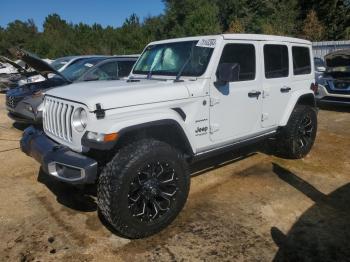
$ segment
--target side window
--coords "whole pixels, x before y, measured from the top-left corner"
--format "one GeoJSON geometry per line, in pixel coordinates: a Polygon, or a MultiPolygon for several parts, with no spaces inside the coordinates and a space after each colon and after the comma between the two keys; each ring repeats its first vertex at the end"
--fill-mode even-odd
{"type": "Polygon", "coordinates": [[[118,78],[118,71],[117,62],[107,62],[97,67],[91,74],[92,76],[98,80],[114,80],[118,78]]]}
{"type": "Polygon", "coordinates": [[[226,44],[223,50],[222,55],[220,59],[220,63],[238,63],[240,67],[239,77],[239,81],[246,81],[255,79],[256,69],[256,60],[255,49],[254,45],[250,44],[226,44]]]}
{"type": "Polygon", "coordinates": [[[293,63],[293,67],[294,75],[300,75],[309,74],[311,73],[311,69],[310,52],[308,47],[293,46],[292,49],[293,63]]]}
{"type": "Polygon", "coordinates": [[[130,73],[132,69],[132,68],[136,61],[119,61],[118,63],[119,69],[118,73],[119,73],[118,77],[127,77],[130,73]]]}
{"type": "Polygon", "coordinates": [[[285,45],[266,44],[268,45],[264,45],[264,56],[265,72],[265,76],[267,79],[276,78],[288,77],[289,73],[289,68],[288,49],[286,45],[285,45]]]}

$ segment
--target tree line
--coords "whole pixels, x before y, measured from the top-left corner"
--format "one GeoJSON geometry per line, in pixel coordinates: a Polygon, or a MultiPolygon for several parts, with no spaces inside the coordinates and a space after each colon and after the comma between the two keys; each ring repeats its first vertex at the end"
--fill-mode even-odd
{"type": "Polygon", "coordinates": [[[133,14],[119,27],[108,26],[104,27],[98,24],[88,25],[83,23],[75,24],[66,21],[57,14],[51,14],[46,17],[43,26],[43,30],[40,32],[32,19],[25,21],[16,20],[10,23],[4,28],[0,27],[0,54],[8,56],[7,49],[13,46],[21,47],[42,57],[55,58],[68,55],[89,54],[131,54],[140,53],[145,45],[151,41],[169,38],[222,33],[255,33],[291,36],[304,38],[312,41],[333,40],[350,40],[350,0],[163,0],[166,7],[162,15],[147,17],[141,20],[137,15],[133,14]]]}

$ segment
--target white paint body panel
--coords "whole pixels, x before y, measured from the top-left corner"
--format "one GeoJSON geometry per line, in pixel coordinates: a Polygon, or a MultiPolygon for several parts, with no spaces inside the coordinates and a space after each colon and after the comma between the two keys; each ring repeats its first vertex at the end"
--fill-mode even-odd
{"type": "MultiPolygon", "coordinates": [[[[271,41],[288,45],[307,45],[311,50],[311,43],[300,39],[274,36],[239,34],[232,34],[228,35],[221,35],[173,39],[150,43],[154,44],[205,39],[216,39],[216,45],[206,70],[201,77],[181,77],[182,82],[174,82],[175,77],[154,75],[152,80],[145,79],[145,75],[130,74],[130,78],[144,78],[137,82],[123,80],[74,83],[67,87],[61,87],[48,91],[47,95],[80,104],[89,111],[88,116],[88,123],[85,131],[79,134],[75,133],[71,144],[51,135],[49,136],[58,142],[66,145],[76,151],[82,151],[81,139],[86,131],[90,131],[108,134],[116,132],[128,127],[160,120],[172,120],[177,122],[186,135],[194,153],[198,154],[231,144],[240,141],[269,133],[286,124],[298,98],[302,95],[311,93],[310,86],[314,79],[314,72],[297,80],[291,75],[286,79],[279,79],[269,83],[264,77],[264,59],[262,50],[263,42],[271,41]],[[216,80],[216,71],[223,48],[226,43],[250,43],[254,45],[256,50],[256,78],[251,81],[230,83],[226,86],[218,88],[215,84],[216,80]],[[257,98],[248,98],[248,92],[253,90],[262,91],[269,89],[270,95],[265,98],[261,95],[257,98]],[[288,85],[294,89],[284,98],[279,94],[279,86],[288,85]],[[95,114],[96,104],[100,104],[105,111],[104,119],[97,119],[95,114]],[[272,117],[268,125],[261,122],[264,110],[272,117]],[[185,121],[174,109],[181,108],[186,115],[185,121]]],[[[291,73],[293,64],[291,59],[290,63],[291,73]]]]}

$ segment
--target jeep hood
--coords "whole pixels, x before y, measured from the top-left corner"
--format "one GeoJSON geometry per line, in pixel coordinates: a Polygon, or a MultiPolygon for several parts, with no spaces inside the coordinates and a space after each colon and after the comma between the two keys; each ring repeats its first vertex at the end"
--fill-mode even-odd
{"type": "Polygon", "coordinates": [[[24,50],[17,48],[12,48],[8,50],[11,52],[9,53],[11,53],[19,59],[23,61],[29,66],[33,68],[38,73],[46,78],[50,73],[58,75],[68,83],[72,83],[68,79],[50,65],[46,62],[33,54],[30,53],[24,50]]]}
{"type": "Polygon", "coordinates": [[[110,109],[131,106],[147,104],[189,98],[189,93],[187,88],[185,82],[173,83],[173,80],[169,81],[155,80],[145,80],[147,79],[136,82],[129,82],[125,80],[88,82],[79,82],[53,89],[47,92],[47,95],[78,102],[84,104],[92,111],[96,109],[96,104],[100,104],[103,109],[110,109]]]}
{"type": "Polygon", "coordinates": [[[333,52],[330,53],[325,56],[325,60],[327,67],[327,73],[335,77],[334,75],[342,74],[343,76],[346,75],[350,78],[350,49],[345,49],[347,50],[341,50],[333,52]]]}

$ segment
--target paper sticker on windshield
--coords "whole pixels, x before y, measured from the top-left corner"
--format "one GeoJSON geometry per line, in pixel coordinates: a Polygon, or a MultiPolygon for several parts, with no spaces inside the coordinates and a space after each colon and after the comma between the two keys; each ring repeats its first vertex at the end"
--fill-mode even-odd
{"type": "Polygon", "coordinates": [[[88,67],[93,67],[93,64],[89,63],[86,63],[85,66],[88,67]]]}
{"type": "Polygon", "coordinates": [[[196,46],[199,47],[214,48],[215,48],[216,44],[216,39],[200,39],[197,44],[196,46]]]}

